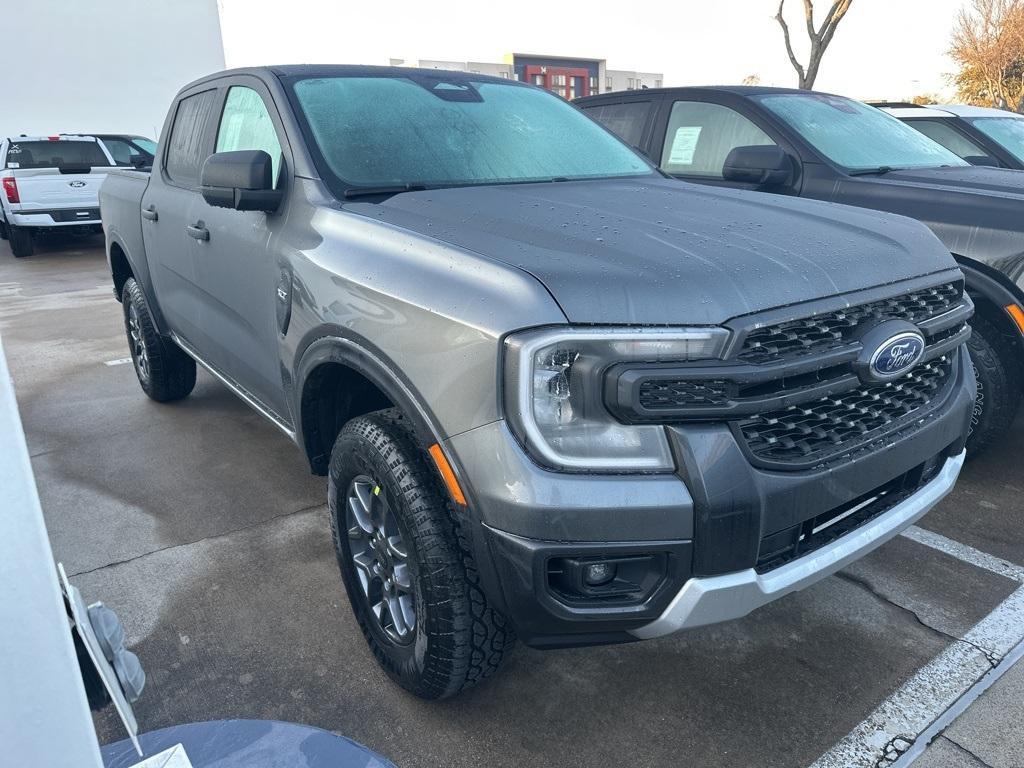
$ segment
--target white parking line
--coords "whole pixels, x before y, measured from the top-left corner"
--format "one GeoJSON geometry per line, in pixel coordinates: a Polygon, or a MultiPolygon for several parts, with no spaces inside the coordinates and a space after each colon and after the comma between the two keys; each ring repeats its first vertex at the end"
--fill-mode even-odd
{"type": "Polygon", "coordinates": [[[112,360],[106,361],[105,360],[104,365],[109,366],[115,366],[127,364],[132,363],[132,358],[130,357],[112,360]]]}
{"type": "Polygon", "coordinates": [[[929,530],[913,526],[903,532],[903,536],[981,568],[1020,582],[1024,583],[1024,567],[1009,562],[938,534],[929,530]]]}
{"type": "MultiPolygon", "coordinates": [[[[1006,669],[1021,657],[1015,650],[1024,642],[1024,586],[1021,586],[959,639],[918,671],[837,744],[812,764],[811,768],[870,768],[909,765],[924,749],[914,743],[923,735],[926,741],[934,736],[928,728],[944,717],[953,708],[964,707],[997,679],[1006,670],[1001,663],[1006,658],[1006,669]],[[977,685],[984,677],[985,685],[977,685]]],[[[961,560],[1024,584],[1024,568],[921,528],[912,527],[903,534],[913,540],[961,560]]]]}

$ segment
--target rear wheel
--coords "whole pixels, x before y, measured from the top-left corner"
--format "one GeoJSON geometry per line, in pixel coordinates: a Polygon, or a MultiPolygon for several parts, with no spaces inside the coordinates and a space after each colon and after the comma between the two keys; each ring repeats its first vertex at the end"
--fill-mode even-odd
{"type": "Polygon", "coordinates": [[[968,346],[977,381],[977,394],[967,442],[968,458],[973,458],[981,453],[1010,429],[1021,402],[1020,365],[1012,342],[983,317],[976,316],[971,320],[972,334],[968,346]]]}
{"type": "Polygon", "coordinates": [[[8,235],[11,249],[15,257],[21,258],[31,256],[34,252],[34,239],[32,231],[18,227],[8,226],[8,235]]]}
{"type": "Polygon", "coordinates": [[[6,223],[0,220],[0,240],[8,240],[8,231],[6,223]]]}
{"type": "Polygon", "coordinates": [[[145,297],[140,287],[132,277],[124,283],[122,295],[125,329],[131,355],[139,382],[144,392],[151,398],[159,402],[168,402],[186,397],[194,387],[196,379],[196,362],[174,344],[162,338],[157,332],[145,297]]]}
{"type": "Polygon", "coordinates": [[[351,420],[340,433],[332,452],[329,479],[329,510],[339,566],[355,617],[378,663],[394,681],[417,696],[428,699],[449,697],[491,675],[514,644],[514,635],[502,615],[490,607],[478,584],[474,562],[434,470],[401,412],[391,409],[351,420]]]}

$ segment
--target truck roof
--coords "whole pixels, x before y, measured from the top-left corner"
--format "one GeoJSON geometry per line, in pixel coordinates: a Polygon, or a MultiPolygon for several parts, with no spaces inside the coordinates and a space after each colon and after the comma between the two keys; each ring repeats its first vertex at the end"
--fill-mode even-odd
{"type": "Polygon", "coordinates": [[[731,85],[706,85],[702,86],[680,86],[621,91],[588,96],[575,99],[573,103],[582,103],[607,99],[617,99],[624,95],[645,94],[672,94],[684,92],[724,92],[747,97],[772,94],[811,94],[847,98],[840,95],[817,91],[810,91],[792,88],[761,86],[731,85]]]}
{"type": "Polygon", "coordinates": [[[31,136],[23,135],[12,137],[7,137],[7,140],[13,143],[22,142],[70,141],[89,141],[96,142],[95,136],[81,135],[59,134],[48,136],[31,136]]]}
{"type": "Polygon", "coordinates": [[[189,83],[181,89],[183,91],[199,84],[236,75],[247,74],[262,78],[275,77],[358,77],[362,76],[395,77],[436,73],[452,80],[490,81],[508,84],[519,82],[513,80],[487,75],[454,70],[383,66],[334,64],[273,65],[230,69],[209,74],[189,83]]]}

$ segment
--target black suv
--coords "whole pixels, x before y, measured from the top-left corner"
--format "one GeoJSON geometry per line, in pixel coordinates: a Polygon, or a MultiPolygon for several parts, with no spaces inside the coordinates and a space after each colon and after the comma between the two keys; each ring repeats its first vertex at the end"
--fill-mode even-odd
{"type": "MultiPolygon", "coordinates": [[[[884,111],[847,98],[823,93],[777,88],[731,86],[658,89],[612,93],[576,100],[578,107],[651,157],[667,175],[693,182],[843,203],[911,216],[927,224],[953,253],[967,278],[967,289],[977,307],[970,348],[978,377],[978,395],[968,447],[975,455],[1010,426],[1021,399],[1020,377],[1024,344],[1024,173],[1000,168],[974,166],[884,111]]],[[[822,241],[821,259],[827,259],[835,244],[822,241]]]]}

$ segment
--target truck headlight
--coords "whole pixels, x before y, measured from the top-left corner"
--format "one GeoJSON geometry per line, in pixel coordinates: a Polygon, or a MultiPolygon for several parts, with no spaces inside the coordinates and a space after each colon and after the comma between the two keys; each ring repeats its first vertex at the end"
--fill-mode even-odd
{"type": "Polygon", "coordinates": [[[618,422],[605,406],[603,396],[603,373],[609,365],[625,362],[679,362],[720,357],[729,335],[724,328],[660,328],[638,329],[604,328],[548,328],[513,334],[506,339],[504,377],[504,408],[514,433],[540,463],[553,469],[582,472],[646,472],[673,471],[674,466],[663,427],[656,425],[629,425],[618,422]]]}

